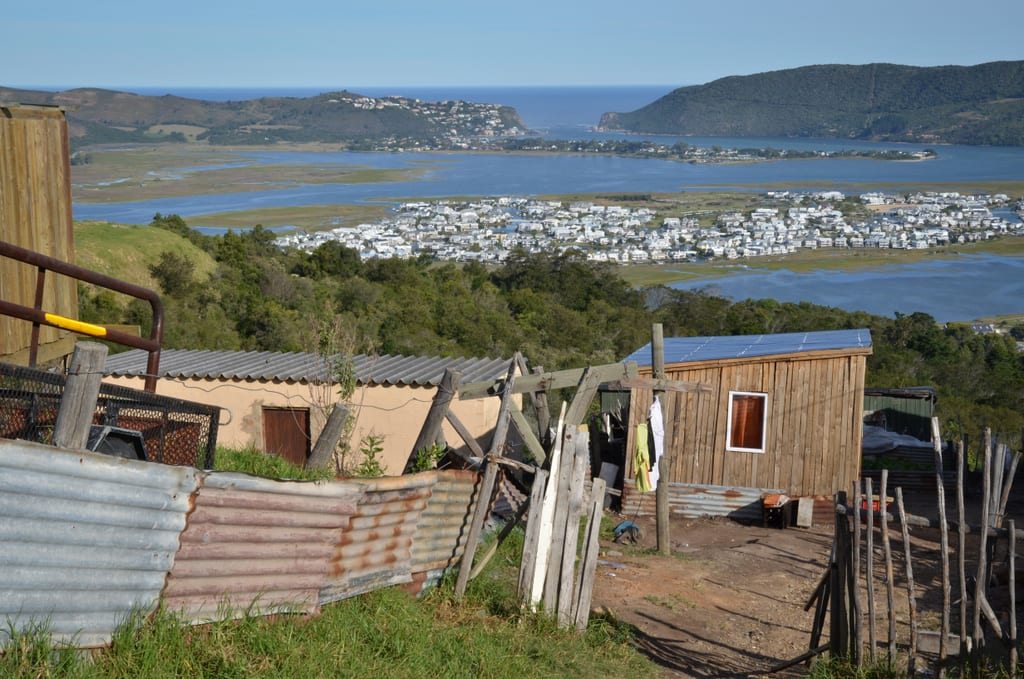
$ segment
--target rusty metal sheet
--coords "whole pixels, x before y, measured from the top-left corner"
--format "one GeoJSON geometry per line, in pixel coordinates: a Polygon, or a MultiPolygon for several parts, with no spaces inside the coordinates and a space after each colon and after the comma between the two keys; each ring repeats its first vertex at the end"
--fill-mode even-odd
{"type": "MultiPolygon", "coordinates": [[[[140,462],[83,451],[71,451],[29,442],[0,439],[0,618],[19,631],[35,623],[45,623],[58,643],[72,643],[83,648],[108,644],[115,629],[134,609],[146,613],[155,609],[168,571],[171,570],[192,497],[200,481],[196,469],[140,462]]],[[[0,626],[0,645],[9,641],[10,626],[0,626]]]]}
{"type": "Polygon", "coordinates": [[[187,621],[198,622],[250,614],[267,614],[281,612],[317,612],[319,592],[323,585],[330,559],[341,536],[346,533],[365,489],[350,481],[312,482],[280,481],[235,473],[213,472],[205,476],[195,500],[195,511],[190,515],[164,593],[165,606],[182,612],[187,621]]]}
{"type": "Polygon", "coordinates": [[[365,491],[347,530],[343,533],[330,558],[326,581],[320,592],[320,604],[338,600],[388,586],[411,582],[411,553],[413,537],[420,517],[428,502],[437,478],[435,471],[420,474],[356,480],[365,491]]]}
{"type": "MultiPolygon", "coordinates": [[[[738,488],[719,486],[673,483],[669,482],[669,510],[671,515],[686,518],[698,518],[708,516],[720,516],[743,522],[761,522],[763,517],[761,497],[765,494],[782,492],[776,489],[738,488]]],[[[656,492],[640,493],[635,489],[635,479],[626,479],[623,486],[622,513],[627,516],[656,516],[656,492]]]]}
{"type": "Polygon", "coordinates": [[[474,491],[479,482],[480,473],[469,470],[447,470],[436,472],[437,478],[432,494],[422,514],[413,539],[411,562],[412,572],[437,571],[437,576],[430,579],[430,584],[436,583],[445,569],[459,562],[464,552],[466,538],[472,517],[471,504],[474,491]]]}

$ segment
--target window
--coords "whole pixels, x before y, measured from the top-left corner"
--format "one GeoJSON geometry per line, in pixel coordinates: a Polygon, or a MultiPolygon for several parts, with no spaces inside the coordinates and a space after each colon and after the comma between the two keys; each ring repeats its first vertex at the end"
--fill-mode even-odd
{"type": "Polygon", "coordinates": [[[729,421],[727,444],[728,451],[764,453],[765,447],[766,421],[767,405],[767,394],[747,392],[730,392],[729,409],[728,415],[729,421]]]}

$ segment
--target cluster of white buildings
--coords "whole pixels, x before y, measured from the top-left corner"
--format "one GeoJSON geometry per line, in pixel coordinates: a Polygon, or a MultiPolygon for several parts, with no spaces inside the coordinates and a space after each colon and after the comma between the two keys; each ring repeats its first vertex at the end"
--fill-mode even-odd
{"type": "MultiPolygon", "coordinates": [[[[393,96],[376,98],[345,92],[332,95],[327,104],[345,105],[364,110],[384,110],[388,109],[405,110],[427,119],[438,127],[446,147],[471,148],[475,138],[515,137],[527,132],[526,128],[511,123],[502,114],[503,107],[497,104],[467,102],[454,100],[437,102],[428,102],[400,96],[393,96]]],[[[379,143],[388,150],[399,151],[408,149],[393,146],[398,141],[394,139],[383,139],[379,143]]],[[[403,139],[402,144],[413,147],[420,145],[432,147],[430,140],[409,141],[403,139]]]]}
{"type": "Polygon", "coordinates": [[[585,201],[567,203],[515,197],[505,197],[464,202],[444,201],[405,203],[396,208],[395,214],[375,223],[279,237],[279,245],[311,251],[326,241],[337,241],[359,252],[362,259],[428,255],[442,261],[502,262],[517,247],[530,252],[555,252],[576,249],[594,261],[625,263],[673,262],[697,258],[734,258],[789,254],[801,249],[842,248],[918,249],[989,239],[1003,235],[1024,233],[1024,224],[1009,211],[1005,217],[994,215],[991,208],[1011,205],[1008,196],[966,196],[956,193],[924,193],[902,196],[877,193],[862,194],[858,200],[878,213],[869,220],[850,223],[836,205],[847,197],[834,191],[811,194],[776,192],[766,194],[765,205],[748,213],[726,212],[703,222],[694,216],[660,216],[648,207],[601,205],[585,201]]]}

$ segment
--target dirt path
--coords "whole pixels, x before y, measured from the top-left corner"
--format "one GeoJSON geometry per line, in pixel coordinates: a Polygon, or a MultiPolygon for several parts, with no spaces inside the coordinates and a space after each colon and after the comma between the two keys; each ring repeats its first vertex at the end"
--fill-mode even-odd
{"type": "MultiPolygon", "coordinates": [[[[673,522],[671,529],[673,556],[666,557],[651,553],[657,544],[654,520],[635,520],[642,528],[641,542],[637,547],[606,543],[598,568],[593,603],[609,615],[638,628],[638,646],[664,668],[663,677],[737,677],[760,676],[773,667],[808,650],[814,608],[806,613],[804,607],[827,566],[832,538],[832,526],[781,529],[744,526],[725,519],[706,519],[673,522]]],[[[793,671],[772,674],[776,677],[804,676],[803,665],[793,671]]]]}

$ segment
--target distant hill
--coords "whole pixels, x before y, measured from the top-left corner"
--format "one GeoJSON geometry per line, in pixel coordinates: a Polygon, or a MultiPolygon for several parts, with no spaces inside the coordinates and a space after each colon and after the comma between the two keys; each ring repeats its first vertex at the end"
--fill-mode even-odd
{"type": "Polygon", "coordinates": [[[313,142],[340,143],[388,138],[432,139],[522,134],[527,129],[515,110],[505,106],[452,101],[427,102],[401,97],[372,98],[346,91],[326,93],[306,98],[272,97],[240,101],[205,101],[169,95],[147,96],[102,89],[86,88],[49,92],[0,87],[0,103],[66,106],[72,146],[96,143],[115,143],[149,141],[204,141],[214,144],[263,144],[277,142],[313,142]]]}
{"type": "Polygon", "coordinates": [[[967,66],[917,67],[888,64],[852,65],[821,65],[724,78],[703,85],[682,87],[636,111],[604,114],[599,124],[602,129],[647,133],[700,136],[765,136],[842,138],[933,143],[1024,145],[1024,61],[1006,61],[967,66]]]}

